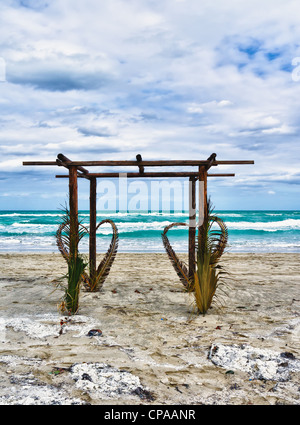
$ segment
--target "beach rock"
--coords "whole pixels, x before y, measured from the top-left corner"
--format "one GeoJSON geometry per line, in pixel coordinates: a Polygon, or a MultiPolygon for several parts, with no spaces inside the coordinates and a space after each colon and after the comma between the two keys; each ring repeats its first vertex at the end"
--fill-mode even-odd
{"type": "Polygon", "coordinates": [[[37,340],[37,339],[44,340],[53,336],[57,337],[71,331],[74,337],[80,337],[90,332],[92,333],[87,336],[100,336],[103,332],[99,329],[95,327],[100,325],[92,319],[88,317],[80,315],[74,316],[70,319],[59,319],[56,314],[37,314],[31,316],[27,315],[25,316],[8,318],[0,320],[0,338],[3,334],[3,340],[7,339],[7,333],[10,328],[12,331],[26,334],[29,338],[37,340]],[[61,332],[63,328],[65,332],[61,332]]]}
{"type": "Polygon", "coordinates": [[[300,361],[295,358],[291,353],[282,353],[280,354],[270,350],[254,348],[245,344],[237,345],[224,345],[219,343],[211,345],[209,352],[208,357],[216,366],[220,366],[231,371],[240,370],[249,374],[250,379],[266,380],[274,380],[283,382],[290,379],[290,373],[296,372],[300,372],[300,361]]]}
{"type": "Polygon", "coordinates": [[[151,392],[141,387],[137,387],[132,393],[132,394],[137,395],[143,400],[149,401],[154,401],[155,399],[151,392]]]}
{"type": "Polygon", "coordinates": [[[294,360],[296,359],[294,355],[292,353],[288,352],[284,352],[280,354],[281,357],[289,359],[294,360]]]}
{"type": "Polygon", "coordinates": [[[92,329],[88,332],[87,336],[91,337],[96,336],[100,336],[102,335],[102,331],[99,329],[92,329]]]}
{"type": "Polygon", "coordinates": [[[147,390],[142,385],[138,376],[133,375],[129,372],[118,369],[106,364],[94,363],[77,363],[70,366],[71,377],[75,382],[76,388],[88,394],[95,399],[109,399],[134,396],[138,395],[141,399],[141,395],[147,398],[147,390]]]}
{"type": "Polygon", "coordinates": [[[64,388],[60,388],[53,385],[48,385],[38,380],[31,374],[21,374],[19,375],[15,375],[10,378],[10,383],[12,386],[12,390],[8,393],[4,395],[0,395],[0,405],[83,405],[88,403],[80,399],[71,397],[64,388]]]}

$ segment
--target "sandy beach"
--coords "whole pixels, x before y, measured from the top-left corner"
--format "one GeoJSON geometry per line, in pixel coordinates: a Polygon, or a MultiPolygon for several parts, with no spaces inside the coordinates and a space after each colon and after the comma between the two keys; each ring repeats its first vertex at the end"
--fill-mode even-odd
{"type": "Polygon", "coordinates": [[[81,291],[79,313],[71,317],[64,316],[57,310],[64,291],[56,288],[56,283],[66,272],[66,264],[60,254],[1,254],[0,338],[0,405],[25,404],[36,405],[68,404],[117,405],[158,404],[254,405],[300,404],[300,309],[299,272],[300,254],[224,254],[222,263],[230,274],[224,292],[219,288],[218,301],[205,316],[196,316],[193,312],[193,298],[182,291],[183,287],[165,254],[122,254],[118,254],[101,292],[95,293],[81,291]]]}

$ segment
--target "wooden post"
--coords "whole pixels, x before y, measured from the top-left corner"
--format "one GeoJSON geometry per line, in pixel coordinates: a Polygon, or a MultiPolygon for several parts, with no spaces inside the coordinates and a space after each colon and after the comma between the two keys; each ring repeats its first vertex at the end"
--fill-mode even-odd
{"type": "Polygon", "coordinates": [[[77,172],[77,166],[69,166],[69,198],[70,220],[70,256],[77,256],[78,246],[79,241],[78,238],[78,195],[77,172]]]}
{"type": "Polygon", "coordinates": [[[207,171],[206,167],[202,166],[200,167],[199,168],[199,209],[198,216],[199,214],[198,223],[198,246],[200,246],[201,240],[201,225],[202,227],[204,221],[208,214],[207,205],[207,171]]]}
{"type": "Polygon", "coordinates": [[[96,192],[97,184],[96,177],[92,177],[94,178],[90,178],[90,221],[89,244],[89,259],[90,275],[90,279],[92,283],[96,275],[96,224],[97,226],[96,219],[96,192]]]}
{"type": "Polygon", "coordinates": [[[189,267],[189,278],[192,279],[194,278],[195,266],[195,248],[196,226],[196,200],[195,191],[196,181],[195,177],[190,177],[189,182],[190,187],[189,188],[189,259],[188,263],[189,267]]]}

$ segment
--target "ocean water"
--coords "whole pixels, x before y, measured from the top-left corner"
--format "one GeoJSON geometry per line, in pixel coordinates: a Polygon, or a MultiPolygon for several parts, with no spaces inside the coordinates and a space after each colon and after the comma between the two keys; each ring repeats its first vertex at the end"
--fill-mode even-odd
{"type": "MultiPolygon", "coordinates": [[[[228,252],[255,252],[259,253],[268,252],[291,252],[300,253],[300,211],[214,211],[227,225],[229,232],[229,241],[228,252]]],[[[62,219],[62,213],[59,209],[54,211],[0,211],[0,252],[58,252],[56,245],[55,233],[62,219]]],[[[119,231],[119,252],[164,252],[161,235],[165,227],[174,222],[188,222],[188,213],[165,213],[155,212],[143,213],[139,212],[133,213],[106,213],[97,213],[98,222],[109,217],[115,222],[119,231]]],[[[188,228],[181,227],[172,229],[167,233],[175,252],[187,252],[188,246],[188,228]]],[[[111,225],[105,224],[97,230],[97,252],[105,252],[109,246],[111,235],[111,225]]],[[[80,242],[80,251],[84,253],[88,252],[88,238],[87,236],[80,242]]],[[[80,211],[80,218],[84,224],[88,226],[89,218],[89,211],[80,211]]]]}

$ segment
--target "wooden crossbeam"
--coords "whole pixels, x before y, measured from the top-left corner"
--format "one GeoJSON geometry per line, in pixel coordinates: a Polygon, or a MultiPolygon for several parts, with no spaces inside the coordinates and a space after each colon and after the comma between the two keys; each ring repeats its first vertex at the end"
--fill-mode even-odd
{"type": "MultiPolygon", "coordinates": [[[[147,167],[156,166],[195,166],[208,165],[212,166],[223,165],[235,165],[254,164],[254,161],[250,160],[233,160],[213,161],[213,162],[206,160],[154,160],[150,161],[140,161],[138,166],[149,166],[147,167]]],[[[80,166],[134,166],[138,165],[136,161],[113,161],[110,160],[106,161],[72,161],[69,165],[80,166]]],[[[23,164],[26,165],[43,165],[40,163],[36,163],[35,162],[23,164]]]]}
{"type": "MultiPolygon", "coordinates": [[[[199,174],[198,172],[146,172],[142,174],[132,172],[134,173],[126,173],[126,178],[161,178],[166,177],[170,178],[183,177],[194,177],[198,180],[199,174]]],[[[86,176],[81,174],[77,177],[84,178],[119,178],[121,173],[115,173],[90,173],[86,176]]],[[[215,173],[211,174],[208,174],[208,177],[233,177],[236,175],[233,173],[215,173]]],[[[56,175],[56,178],[68,178],[68,175],[56,175]]]]}
{"type": "MultiPolygon", "coordinates": [[[[140,161],[138,166],[194,166],[209,165],[210,162],[206,160],[171,160],[167,161],[161,160],[163,161],[140,161]]],[[[136,166],[138,161],[71,161],[67,164],[79,167],[88,166],[136,166]]],[[[250,160],[228,160],[218,161],[220,160],[212,162],[211,166],[224,165],[237,165],[254,164],[254,161],[250,160]]],[[[57,162],[49,161],[24,161],[23,164],[25,166],[57,166],[57,162]]]]}
{"type": "MultiPolygon", "coordinates": [[[[202,161],[198,160],[172,160],[168,161],[141,161],[138,166],[196,166],[207,165],[210,163],[206,160],[202,161]]],[[[134,161],[72,161],[67,165],[80,166],[136,166],[138,162],[134,161]]],[[[219,160],[213,162],[210,166],[225,165],[241,165],[254,164],[254,161],[250,160],[219,160]]],[[[56,166],[58,165],[56,161],[24,161],[23,164],[25,166],[56,166]]]]}
{"type": "Polygon", "coordinates": [[[56,161],[23,161],[23,166],[55,166],[53,165],[57,166],[58,165],[56,161]]]}
{"type": "Polygon", "coordinates": [[[143,174],[145,166],[149,167],[154,166],[164,167],[165,166],[205,166],[207,171],[211,166],[226,165],[235,165],[254,164],[254,160],[216,160],[216,154],[214,153],[206,160],[155,160],[143,161],[140,154],[136,155],[136,161],[128,160],[113,160],[91,161],[72,161],[64,155],[60,153],[57,157],[57,161],[24,161],[23,166],[52,166],[57,165],[72,166],[76,166],[79,170],[85,174],[89,174],[88,170],[83,167],[88,166],[108,166],[112,167],[117,166],[134,166],[138,165],[140,173],[143,174]]]}

